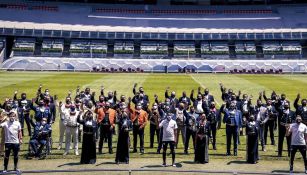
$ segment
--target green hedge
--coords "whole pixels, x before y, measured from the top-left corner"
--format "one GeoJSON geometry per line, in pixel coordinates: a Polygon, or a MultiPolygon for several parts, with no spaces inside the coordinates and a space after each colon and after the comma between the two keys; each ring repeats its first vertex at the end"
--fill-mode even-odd
{"type": "Polygon", "coordinates": [[[202,52],[202,55],[227,55],[230,53],[227,51],[206,51],[202,52]]]}
{"type": "Polygon", "coordinates": [[[190,52],[186,51],[178,50],[174,50],[173,54],[174,52],[174,55],[187,55],[190,54],[188,55],[196,54],[196,51],[194,50],[188,51],[190,52]]]}
{"type": "Polygon", "coordinates": [[[255,55],[256,53],[256,51],[237,51],[236,54],[239,55],[255,55]]]}
{"type": "Polygon", "coordinates": [[[142,51],[141,49],[141,54],[146,54],[159,55],[168,54],[168,51],[166,50],[158,50],[160,51],[152,50],[144,50],[142,51]]]}
{"type": "Polygon", "coordinates": [[[114,50],[114,53],[117,54],[132,54],[135,52],[132,50],[114,50]]]}
{"type": "Polygon", "coordinates": [[[34,48],[23,48],[25,47],[17,48],[16,47],[12,48],[13,51],[26,52],[34,52],[34,48]]]}
{"type": "Polygon", "coordinates": [[[293,55],[300,54],[300,51],[264,51],[264,54],[271,55],[293,55]]]}
{"type": "Polygon", "coordinates": [[[62,49],[60,48],[42,48],[42,50],[40,51],[45,52],[62,52],[62,49]]]}

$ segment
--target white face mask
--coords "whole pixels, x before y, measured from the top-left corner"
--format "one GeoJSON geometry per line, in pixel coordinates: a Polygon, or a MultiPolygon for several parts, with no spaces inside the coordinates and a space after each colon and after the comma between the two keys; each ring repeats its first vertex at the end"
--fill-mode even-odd
{"type": "Polygon", "coordinates": [[[45,92],[46,95],[49,95],[49,92],[45,92]]]}
{"type": "Polygon", "coordinates": [[[47,122],[46,121],[42,121],[42,125],[45,125],[47,122]]]}
{"type": "Polygon", "coordinates": [[[168,115],[167,118],[168,121],[170,121],[172,117],[173,116],[168,115]]]}
{"type": "Polygon", "coordinates": [[[10,118],[10,122],[14,122],[16,120],[14,118],[10,118]]]}

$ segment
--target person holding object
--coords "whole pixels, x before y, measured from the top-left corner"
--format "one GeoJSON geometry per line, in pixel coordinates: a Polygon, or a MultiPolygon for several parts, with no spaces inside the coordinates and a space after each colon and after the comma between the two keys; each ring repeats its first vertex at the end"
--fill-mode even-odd
{"type": "Polygon", "coordinates": [[[291,143],[290,162],[290,172],[292,175],[293,171],[293,164],[296,152],[299,150],[301,154],[304,161],[305,170],[305,174],[307,174],[307,167],[306,152],[307,134],[307,129],[306,125],[302,123],[302,117],[299,115],[297,115],[295,121],[296,122],[289,125],[286,125],[287,131],[286,135],[289,136],[291,135],[291,143]]]}
{"type": "Polygon", "coordinates": [[[175,143],[177,142],[176,137],[177,133],[177,129],[178,127],[176,121],[171,118],[173,118],[173,114],[172,113],[168,111],[166,119],[162,121],[159,125],[160,128],[163,128],[163,136],[162,140],[163,144],[163,166],[166,166],[166,153],[168,145],[170,145],[171,152],[172,156],[172,166],[176,167],[175,162],[175,143]]]}
{"type": "Polygon", "coordinates": [[[12,112],[10,112],[8,116],[9,116],[9,121],[0,124],[0,127],[4,129],[5,133],[5,151],[4,164],[4,168],[3,173],[7,172],[9,160],[9,158],[11,151],[13,151],[14,159],[14,171],[18,170],[17,169],[18,159],[18,153],[20,149],[20,144],[22,144],[22,135],[20,122],[16,120],[16,113],[12,112]]]}

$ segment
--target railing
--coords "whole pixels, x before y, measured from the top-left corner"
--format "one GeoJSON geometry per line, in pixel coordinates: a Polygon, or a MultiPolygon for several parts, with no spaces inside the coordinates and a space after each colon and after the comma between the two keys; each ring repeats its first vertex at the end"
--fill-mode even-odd
{"type": "Polygon", "coordinates": [[[96,39],[122,39],[129,40],[133,39],[156,40],[282,40],[298,40],[307,39],[307,32],[290,32],[292,31],[273,33],[275,32],[265,33],[158,33],[136,32],[108,32],[86,31],[80,31],[58,30],[53,30],[31,29],[9,28],[0,28],[0,35],[20,36],[25,37],[43,37],[66,38],[73,38],[96,39]]]}
{"type": "Polygon", "coordinates": [[[230,174],[237,175],[242,174],[242,175],[246,174],[253,175],[286,175],[290,173],[281,173],[275,172],[271,173],[265,172],[258,172],[238,171],[218,171],[198,170],[174,170],[154,169],[70,169],[68,170],[35,170],[19,171],[4,173],[2,174],[14,174],[18,175],[25,174],[38,174],[49,173],[47,174],[56,173],[76,173],[87,172],[85,173],[94,172],[117,172],[128,173],[126,174],[131,175],[135,172],[142,172],[157,173],[161,174],[162,173],[184,173],[205,174],[230,174]]]}

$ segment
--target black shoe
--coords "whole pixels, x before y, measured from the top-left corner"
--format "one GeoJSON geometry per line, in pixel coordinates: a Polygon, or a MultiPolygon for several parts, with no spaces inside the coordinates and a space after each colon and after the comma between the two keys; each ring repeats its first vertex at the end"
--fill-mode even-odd
{"type": "Polygon", "coordinates": [[[153,148],[153,145],[150,145],[150,148],[153,148]]]}
{"type": "Polygon", "coordinates": [[[188,155],[189,154],[187,150],[186,151],[185,149],[184,154],[188,155]]]}
{"type": "Polygon", "coordinates": [[[133,153],[137,153],[137,150],[133,150],[133,153]]]}
{"type": "Polygon", "coordinates": [[[99,150],[98,154],[102,154],[102,150],[99,150]]]}
{"type": "Polygon", "coordinates": [[[278,157],[282,157],[282,154],[278,154],[278,157]]]}
{"type": "Polygon", "coordinates": [[[226,156],[231,156],[230,152],[228,152],[227,151],[226,156]]]}
{"type": "Polygon", "coordinates": [[[234,155],[235,156],[237,156],[237,152],[235,150],[234,155]]]}
{"type": "Polygon", "coordinates": [[[157,150],[157,154],[160,154],[160,150],[157,150]]]}
{"type": "Polygon", "coordinates": [[[213,150],[217,150],[216,146],[213,146],[213,150]]]}
{"type": "Polygon", "coordinates": [[[140,153],[143,154],[144,154],[144,150],[140,150],[140,153]]]}
{"type": "Polygon", "coordinates": [[[109,150],[109,154],[113,154],[113,150],[111,150],[113,149],[109,150]]]}

